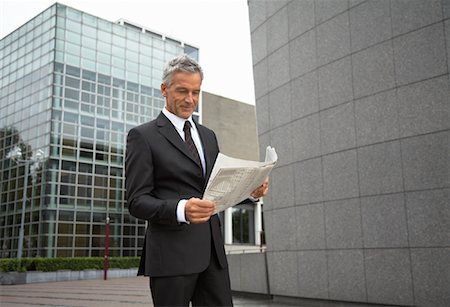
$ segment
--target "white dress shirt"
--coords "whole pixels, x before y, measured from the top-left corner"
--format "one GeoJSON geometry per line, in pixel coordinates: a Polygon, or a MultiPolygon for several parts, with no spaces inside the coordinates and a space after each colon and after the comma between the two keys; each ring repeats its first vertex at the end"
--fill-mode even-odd
{"type": "MultiPolygon", "coordinates": [[[[185,137],[183,128],[186,120],[188,120],[191,124],[191,135],[195,145],[199,154],[202,165],[203,173],[205,176],[206,164],[203,149],[202,143],[201,143],[197,128],[191,116],[187,119],[181,118],[174,114],[169,111],[164,107],[162,111],[163,113],[169,120],[171,122],[182,139],[185,141],[185,137]]],[[[183,223],[190,223],[186,220],[185,213],[185,206],[188,200],[187,199],[183,199],[178,202],[177,211],[177,218],[178,222],[183,223]]]]}

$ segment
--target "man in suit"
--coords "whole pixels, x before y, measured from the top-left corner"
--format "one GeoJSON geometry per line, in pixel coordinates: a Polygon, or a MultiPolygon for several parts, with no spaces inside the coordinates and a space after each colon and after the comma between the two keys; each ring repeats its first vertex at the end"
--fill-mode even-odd
{"type": "MultiPolygon", "coordinates": [[[[220,221],[215,211],[215,203],[201,198],[219,151],[218,144],[214,132],[196,122],[191,116],[197,106],[203,78],[203,72],[197,62],[183,54],[169,61],[164,70],[161,91],[166,100],[165,108],[155,120],[131,129],[128,135],[125,169],[128,204],[130,213],[137,218],[147,220],[148,224],[138,275],[150,276],[150,288],[155,306],[189,306],[189,301],[194,306],[232,306],[232,302],[227,261],[224,249],[220,221]]],[[[268,191],[267,182],[250,194],[255,198],[263,197],[268,191]]]]}

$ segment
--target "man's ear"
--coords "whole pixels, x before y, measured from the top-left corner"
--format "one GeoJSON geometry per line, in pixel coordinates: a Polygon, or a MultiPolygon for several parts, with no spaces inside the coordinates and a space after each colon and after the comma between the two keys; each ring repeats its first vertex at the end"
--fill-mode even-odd
{"type": "Polygon", "coordinates": [[[166,84],[162,83],[161,82],[160,90],[161,88],[161,92],[164,97],[166,97],[166,91],[167,87],[166,84]]]}

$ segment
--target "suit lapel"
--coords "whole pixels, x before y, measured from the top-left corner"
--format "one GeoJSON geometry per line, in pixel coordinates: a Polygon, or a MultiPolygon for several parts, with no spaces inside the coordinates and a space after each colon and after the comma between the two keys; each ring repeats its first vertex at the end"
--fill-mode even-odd
{"type": "Polygon", "coordinates": [[[205,132],[204,127],[200,125],[195,121],[199,135],[201,142],[203,146],[203,150],[204,154],[206,167],[205,178],[209,178],[213,166],[215,161],[211,160],[214,158],[211,155],[211,150],[210,146],[212,146],[208,141],[208,139],[205,132]]]}
{"type": "Polygon", "coordinates": [[[170,143],[184,154],[195,163],[197,163],[192,156],[187,147],[185,143],[180,136],[172,124],[163,113],[160,113],[157,119],[157,124],[159,131],[170,143]]]}

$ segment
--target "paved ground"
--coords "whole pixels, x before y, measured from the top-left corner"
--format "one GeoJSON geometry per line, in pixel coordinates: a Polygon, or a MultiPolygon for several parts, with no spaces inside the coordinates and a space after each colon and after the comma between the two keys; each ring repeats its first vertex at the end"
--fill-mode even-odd
{"type": "MultiPolygon", "coordinates": [[[[97,307],[132,306],[136,307],[141,306],[153,306],[149,293],[148,278],[140,277],[135,277],[131,278],[117,278],[106,280],[86,280],[28,284],[20,285],[8,285],[0,286],[0,306],[4,307],[31,306],[93,306],[97,307]]],[[[270,300],[239,297],[234,297],[234,303],[235,307],[248,306],[269,307],[268,306],[274,307],[293,306],[275,303],[270,300]]]]}

